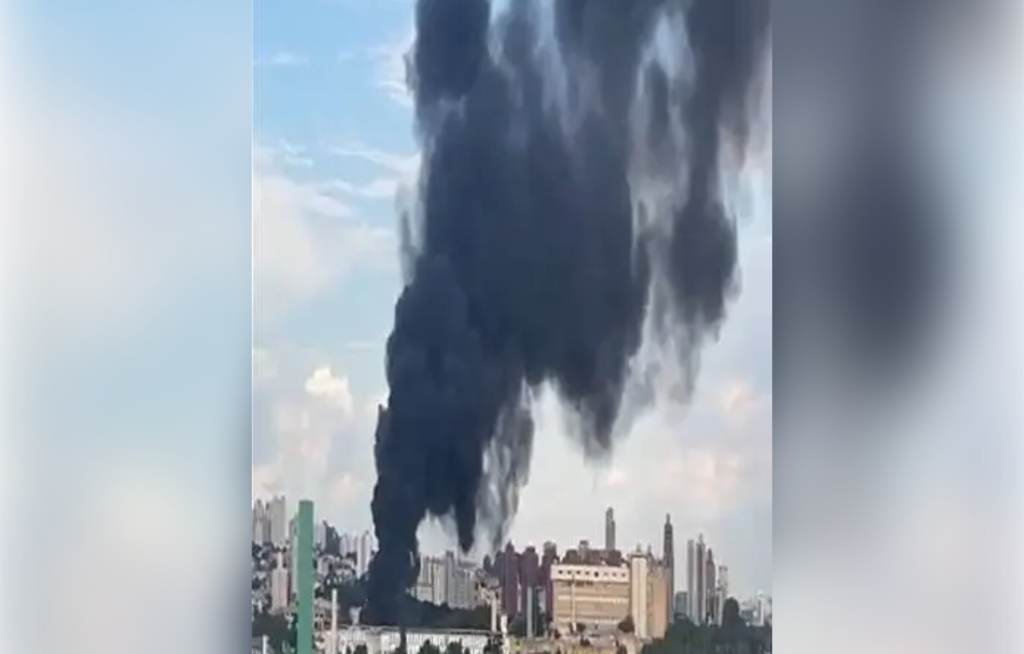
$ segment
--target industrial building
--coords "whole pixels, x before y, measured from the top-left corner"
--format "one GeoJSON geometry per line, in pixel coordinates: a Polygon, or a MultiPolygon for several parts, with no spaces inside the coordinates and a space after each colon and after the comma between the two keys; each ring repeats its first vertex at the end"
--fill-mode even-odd
{"type": "Polygon", "coordinates": [[[670,622],[668,595],[668,568],[649,554],[636,552],[620,565],[596,564],[555,564],[551,566],[552,612],[551,619],[554,627],[563,633],[572,633],[580,625],[589,633],[609,633],[615,631],[624,618],[631,617],[638,637],[643,639],[661,637],[670,622]]]}

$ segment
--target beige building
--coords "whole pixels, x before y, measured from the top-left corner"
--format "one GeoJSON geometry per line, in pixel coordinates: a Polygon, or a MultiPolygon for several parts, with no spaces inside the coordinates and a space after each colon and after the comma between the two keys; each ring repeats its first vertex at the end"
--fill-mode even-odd
{"type": "Polygon", "coordinates": [[[670,579],[671,569],[663,563],[651,561],[648,566],[648,571],[646,577],[647,605],[646,618],[646,634],[640,637],[649,638],[661,638],[666,633],[670,620],[672,610],[669,600],[670,579]]]}
{"type": "Polygon", "coordinates": [[[553,612],[551,619],[556,629],[564,633],[574,632],[574,625],[581,624],[590,632],[613,631],[630,612],[630,568],[626,565],[617,566],[570,564],[554,564],[551,569],[552,604],[553,612]]]}
{"type": "Polygon", "coordinates": [[[553,564],[551,571],[553,606],[552,624],[563,634],[574,632],[574,625],[581,625],[590,633],[613,633],[626,616],[632,617],[637,638],[648,639],[663,636],[667,628],[669,619],[668,596],[668,570],[662,563],[645,554],[633,554],[624,564],[616,565],[553,564]]]}

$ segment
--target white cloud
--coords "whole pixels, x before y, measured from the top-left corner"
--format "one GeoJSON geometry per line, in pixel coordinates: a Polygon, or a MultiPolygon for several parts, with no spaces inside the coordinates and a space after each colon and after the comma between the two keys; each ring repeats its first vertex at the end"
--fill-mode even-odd
{"type": "Polygon", "coordinates": [[[350,144],[343,146],[330,148],[330,152],[338,157],[361,160],[385,171],[387,175],[375,177],[365,182],[357,183],[339,180],[328,183],[329,188],[343,195],[374,200],[398,200],[400,192],[413,187],[419,175],[421,160],[421,153],[402,154],[350,144]]]}
{"type": "Polygon", "coordinates": [[[419,173],[421,162],[421,156],[419,152],[408,154],[401,154],[355,144],[348,144],[331,148],[330,151],[336,156],[359,159],[367,162],[391,172],[400,179],[408,181],[415,180],[419,173]]]}
{"type": "Polygon", "coordinates": [[[306,381],[304,386],[307,393],[314,397],[320,398],[340,408],[346,417],[350,417],[353,411],[354,402],[349,383],[347,377],[334,375],[329,366],[318,367],[306,381]]]}
{"type": "Polygon", "coordinates": [[[336,523],[340,511],[354,511],[358,516],[368,513],[369,491],[373,480],[366,472],[372,469],[372,428],[377,415],[364,409],[369,399],[354,394],[344,373],[330,366],[320,365],[301,373],[285,362],[276,378],[256,383],[257,400],[255,437],[261,441],[252,466],[252,487],[253,499],[281,492],[292,498],[306,497],[314,500],[325,517],[336,523]]]}
{"type": "Polygon", "coordinates": [[[256,306],[257,320],[273,319],[292,304],[310,299],[361,265],[393,265],[395,244],[392,229],[370,225],[358,219],[352,208],[321,182],[302,181],[275,167],[267,165],[256,162],[252,175],[255,241],[256,306]]]}
{"type": "Polygon", "coordinates": [[[308,64],[309,60],[307,56],[296,52],[286,50],[282,50],[274,53],[260,62],[268,66],[275,67],[294,67],[308,64]]]}
{"type": "Polygon", "coordinates": [[[374,63],[375,85],[387,95],[390,99],[403,108],[410,108],[414,105],[408,84],[408,56],[412,48],[415,37],[415,31],[410,28],[401,34],[369,50],[368,55],[374,63]]]}

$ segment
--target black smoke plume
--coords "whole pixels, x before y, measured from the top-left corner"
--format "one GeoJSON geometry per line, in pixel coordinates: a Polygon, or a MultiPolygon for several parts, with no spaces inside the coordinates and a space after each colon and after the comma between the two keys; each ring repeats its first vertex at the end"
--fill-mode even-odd
{"type": "Polygon", "coordinates": [[[416,7],[417,38],[411,62],[418,134],[424,152],[419,211],[405,221],[407,282],[395,307],[394,327],[387,343],[388,407],[380,411],[375,446],[377,481],[371,505],[379,547],[369,570],[366,621],[401,624],[405,593],[418,572],[417,528],[427,516],[452,518],[462,550],[469,551],[482,530],[498,540],[517,507],[518,492],[527,479],[534,434],[530,411],[531,392],[549,381],[578,417],[585,452],[608,452],[632,358],[638,352],[655,279],[669,289],[670,327],[696,346],[722,323],[736,272],[736,233],[720,193],[721,134],[728,131],[741,150],[748,128],[746,104],[770,22],[768,0],[511,1],[508,11],[494,17],[486,0],[420,0],[416,7]],[[685,33],[676,33],[669,59],[693,63],[690,83],[667,73],[648,115],[636,120],[636,88],[658,71],[647,55],[657,25],[673,15],[684,19],[685,33]],[[674,204],[644,207],[654,228],[637,219],[637,169],[674,188],[674,204]],[[647,138],[672,151],[665,156],[636,155],[635,121],[649,123],[647,138]],[[674,124],[687,138],[656,133],[674,124]]]}

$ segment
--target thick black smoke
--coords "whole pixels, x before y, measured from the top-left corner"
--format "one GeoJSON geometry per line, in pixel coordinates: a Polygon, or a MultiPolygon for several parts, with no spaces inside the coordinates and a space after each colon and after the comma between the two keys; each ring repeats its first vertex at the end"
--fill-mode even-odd
{"type": "Polygon", "coordinates": [[[365,618],[372,622],[401,622],[401,599],[418,571],[416,530],[427,516],[453,517],[461,549],[470,550],[481,526],[498,538],[516,509],[518,492],[526,480],[533,444],[530,392],[549,381],[580,418],[581,436],[589,453],[609,450],[631,358],[637,353],[655,278],[671,289],[672,327],[697,344],[722,322],[736,269],[736,234],[718,189],[722,131],[729,131],[741,146],[747,132],[746,103],[768,28],[768,0],[700,0],[562,1],[553,3],[555,43],[541,48],[542,2],[515,0],[503,16],[494,17],[486,0],[420,0],[416,7],[417,39],[412,59],[417,125],[424,153],[420,211],[403,229],[409,240],[408,281],[396,305],[393,331],[387,343],[388,408],[380,410],[375,449],[378,478],[371,505],[380,549],[371,564],[365,618]],[[675,206],[650,206],[645,211],[667,229],[642,229],[635,217],[635,95],[643,77],[658,76],[645,56],[658,22],[673,12],[685,20],[686,34],[676,34],[671,58],[692,63],[693,77],[686,86],[674,74],[652,106],[648,137],[686,156],[646,157],[645,172],[671,182],[678,200],[675,206]],[[687,147],[656,130],[673,124],[686,134],[687,147]]]}

